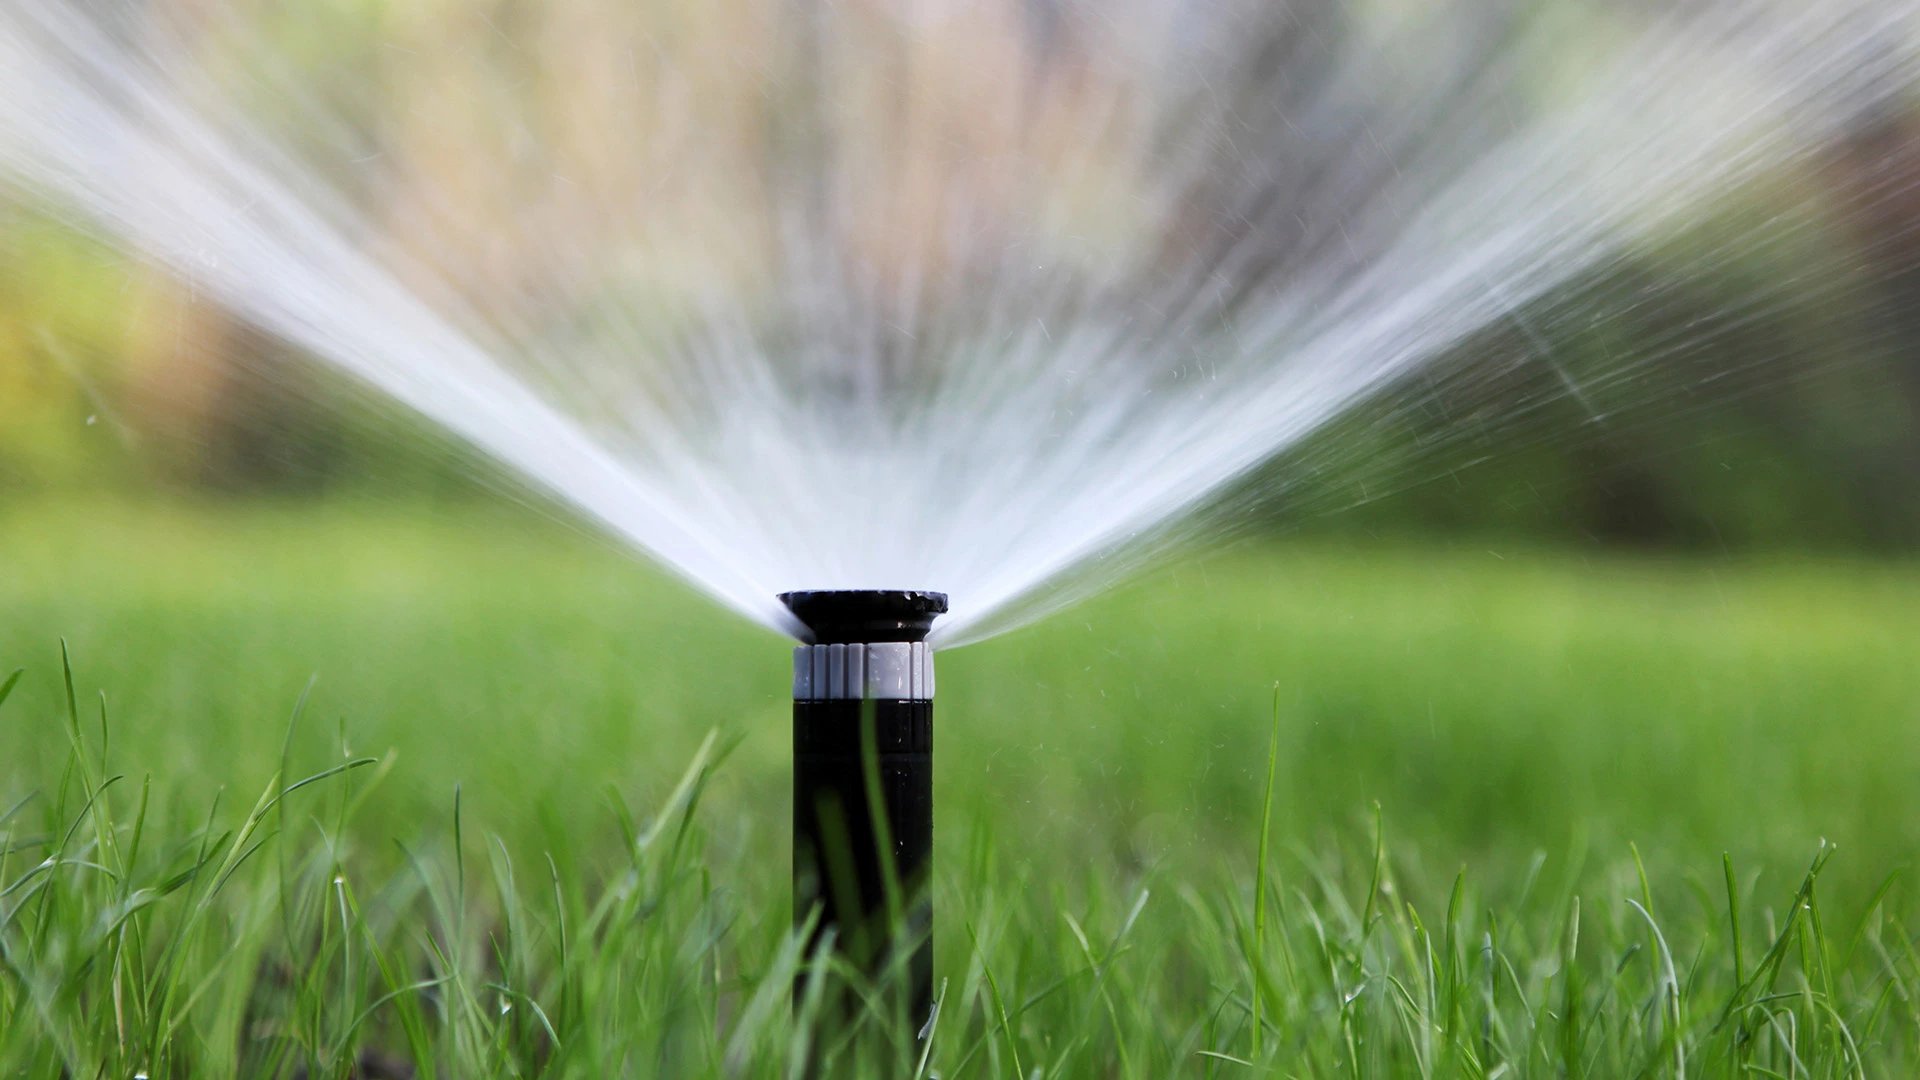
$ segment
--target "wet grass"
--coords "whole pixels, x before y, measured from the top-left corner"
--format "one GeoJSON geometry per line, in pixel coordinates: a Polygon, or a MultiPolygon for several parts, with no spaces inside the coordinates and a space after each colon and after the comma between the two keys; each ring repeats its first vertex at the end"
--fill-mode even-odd
{"type": "Polygon", "coordinates": [[[509,515],[365,508],[162,508],[78,504],[13,507],[0,521],[0,675],[22,666],[0,719],[0,1074],[35,1076],[796,1076],[807,1058],[831,1055],[831,1072],[883,1076],[1835,1076],[1912,1074],[1920,1053],[1920,968],[1909,867],[1920,836],[1920,569],[1780,559],[1743,564],[1333,547],[1245,550],[1168,573],[1045,626],[942,657],[935,940],[944,1008],[925,1042],[884,1018],[825,1034],[807,1021],[835,975],[793,948],[786,897],[784,648],[588,541],[509,515]]]}

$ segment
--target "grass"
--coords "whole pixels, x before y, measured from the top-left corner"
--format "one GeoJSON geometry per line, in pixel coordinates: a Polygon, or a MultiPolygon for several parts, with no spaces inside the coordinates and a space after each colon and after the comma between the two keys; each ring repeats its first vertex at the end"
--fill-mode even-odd
{"type": "Polygon", "coordinates": [[[1794,560],[1694,563],[1472,549],[1420,551],[1331,546],[1241,550],[1167,573],[1030,631],[941,656],[936,951],[945,1004],[930,1041],[917,1044],[884,1021],[827,1033],[806,1022],[829,973],[794,949],[786,897],[785,647],[589,540],[507,513],[342,505],[181,507],[37,503],[0,511],[0,674],[25,667],[0,717],[0,1076],[797,1076],[809,1055],[834,1054],[830,1074],[978,1076],[1839,1076],[1912,1074],[1920,1057],[1920,968],[1910,867],[1920,836],[1920,566],[1794,560]]]}

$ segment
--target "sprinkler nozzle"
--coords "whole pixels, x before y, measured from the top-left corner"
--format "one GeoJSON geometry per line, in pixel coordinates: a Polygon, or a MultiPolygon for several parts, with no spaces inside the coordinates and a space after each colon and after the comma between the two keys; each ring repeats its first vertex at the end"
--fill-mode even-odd
{"type": "Polygon", "coordinates": [[[913,590],[831,590],[827,591],[796,591],[779,594],[779,598],[811,632],[813,644],[862,644],[924,641],[936,617],[948,611],[948,599],[945,593],[913,590]]]}

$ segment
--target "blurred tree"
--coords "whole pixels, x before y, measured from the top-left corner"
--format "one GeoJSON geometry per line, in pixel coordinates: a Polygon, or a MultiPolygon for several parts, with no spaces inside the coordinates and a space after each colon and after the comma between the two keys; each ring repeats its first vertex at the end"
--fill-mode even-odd
{"type": "Polygon", "coordinates": [[[1868,492],[1867,501],[1883,519],[1883,531],[1910,537],[1920,530],[1920,443],[1920,118],[1911,106],[1885,101],[1863,113],[1830,172],[1864,265],[1868,300],[1871,305],[1871,336],[1860,344],[1887,373],[1892,399],[1882,400],[1868,415],[1878,415],[1886,432],[1881,452],[1865,463],[1855,481],[1868,492]]]}
{"type": "Polygon", "coordinates": [[[117,407],[128,319],[124,297],[132,270],[108,249],[88,241],[49,219],[0,202],[0,486],[89,484],[110,475],[123,464],[121,454],[132,434],[117,407]]]}
{"type": "Polygon", "coordinates": [[[1794,200],[1756,190],[1659,250],[1619,261],[1493,326],[1396,393],[1361,409],[1263,472],[1246,491],[1271,519],[1302,527],[1430,534],[1501,534],[1619,544],[1730,549],[1785,546],[1920,548],[1920,470],[1888,463],[1909,461],[1916,428],[1906,380],[1920,325],[1889,330],[1881,267],[1862,266],[1848,228],[1859,205],[1849,198],[1831,199],[1827,213],[1780,210],[1794,200]]]}

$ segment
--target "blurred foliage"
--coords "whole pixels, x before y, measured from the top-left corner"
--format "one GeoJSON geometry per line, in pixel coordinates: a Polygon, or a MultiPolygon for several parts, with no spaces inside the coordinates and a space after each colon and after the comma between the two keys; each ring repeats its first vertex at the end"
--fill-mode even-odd
{"type": "MultiPolygon", "coordinates": [[[[1414,380],[1275,461],[1245,488],[1262,526],[1449,534],[1489,532],[1538,538],[1711,548],[1799,545],[1910,549],[1920,544],[1920,152],[1913,112],[1891,104],[1859,121],[1857,133],[1822,160],[1790,162],[1679,235],[1648,243],[1483,332],[1414,380]]],[[[68,225],[0,198],[0,493],[129,487],[309,494],[356,488],[456,496],[506,481],[479,457],[196,296],[194,289],[68,225]]],[[[725,96],[743,126],[761,115],[744,84],[659,85],[632,115],[592,96],[596,69],[629,60],[592,50],[596,18],[697,39],[695,72],[725,70],[725,25],[676,6],[626,13],[587,3],[565,19],[510,2],[457,11],[445,5],[356,0],[314,5],[259,4],[254,26],[274,47],[250,50],[209,30],[196,55],[217,68],[270,56],[281,69],[225,73],[261,87],[257,110],[279,137],[333,147],[315,161],[407,157],[387,178],[388,230],[470,269],[476,295],[543,304],[538,268],[495,238],[445,232],[445,216],[484,221],[519,212],[546,221],[563,207],[539,186],[553,177],[475,177],[460,166],[471,150],[507,136],[502,109],[544,110],[584,100],[567,153],[581,157],[582,181],[600,190],[656,167],[673,176],[671,154],[712,143],[648,127],[674,115],[675,95],[725,96]],[[467,101],[472,74],[413,59],[404,44],[451,34],[467,45],[438,55],[528,67],[525,102],[467,101]],[[490,55],[517,41],[532,51],[518,61],[490,55]]],[[[727,253],[668,244],[644,273],[665,293],[727,253]]],[[[685,236],[703,235],[702,192],[656,191],[685,236]]],[[[376,174],[349,170],[323,178],[351,196],[376,174]]],[[[558,236],[592,225],[551,219],[558,236]]]]}
{"type": "Polygon", "coordinates": [[[1747,191],[1683,235],[1598,269],[1567,288],[1487,328],[1398,392],[1362,408],[1261,472],[1245,491],[1262,522],[1382,533],[1503,535],[1596,543],[1730,550],[1787,546],[1908,551],[1920,543],[1920,283],[1898,268],[1920,262],[1920,246],[1904,221],[1867,244],[1873,201],[1819,174],[1798,182],[1831,184],[1822,211],[1783,212],[1796,201],[1767,191],[1747,191]]]}
{"type": "MultiPolygon", "coordinates": [[[[1706,224],[1662,249],[1617,262],[1482,333],[1410,385],[1352,415],[1254,478],[1263,521],[1293,528],[1424,534],[1493,533],[1537,538],[1709,548],[1803,545],[1906,549],[1920,544],[1920,284],[1862,258],[1839,221],[1783,223],[1769,244],[1717,250],[1714,237],[1752,231],[1706,224]]],[[[0,491],[25,492],[160,484],[171,489],[313,493],[345,489],[444,495],[476,492],[505,480],[476,455],[195,297],[163,275],[49,219],[16,209],[0,220],[0,491]]],[[[1765,214],[1763,204],[1728,213],[1765,214]]]]}
{"type": "Polygon", "coordinates": [[[0,205],[0,491],[20,493],[96,489],[311,493],[346,488],[438,495],[469,492],[495,478],[473,452],[396,411],[368,391],[301,357],[284,344],[202,301],[183,283],[45,215],[0,205]]]}
{"type": "Polygon", "coordinates": [[[99,414],[113,395],[128,331],[122,290],[114,285],[108,252],[46,221],[17,211],[0,216],[8,272],[0,275],[0,477],[10,485],[69,485],[95,481],[123,464],[113,445],[114,417],[102,427],[99,414]]]}

